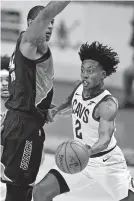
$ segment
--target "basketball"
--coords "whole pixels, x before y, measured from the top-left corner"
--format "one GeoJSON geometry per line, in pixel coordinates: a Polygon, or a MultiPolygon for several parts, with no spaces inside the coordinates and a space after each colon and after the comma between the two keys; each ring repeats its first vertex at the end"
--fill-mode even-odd
{"type": "Polygon", "coordinates": [[[82,143],[76,140],[68,140],[70,141],[66,141],[59,145],[56,151],[55,156],[56,165],[57,165],[59,169],[66,173],[71,174],[75,174],[81,172],[87,165],[89,159],[88,152],[88,151],[85,145],[82,143]]]}

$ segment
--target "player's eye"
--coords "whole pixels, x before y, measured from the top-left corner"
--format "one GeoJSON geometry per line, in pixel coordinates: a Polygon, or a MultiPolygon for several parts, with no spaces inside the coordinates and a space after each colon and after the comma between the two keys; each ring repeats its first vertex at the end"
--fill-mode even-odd
{"type": "Polygon", "coordinates": [[[81,72],[84,73],[84,69],[81,69],[81,72]]]}
{"type": "Polygon", "coordinates": [[[92,74],[93,73],[93,69],[92,71],[91,69],[87,71],[88,73],[92,74]]]}
{"type": "Polygon", "coordinates": [[[54,23],[54,18],[51,22],[52,26],[54,23]]]}

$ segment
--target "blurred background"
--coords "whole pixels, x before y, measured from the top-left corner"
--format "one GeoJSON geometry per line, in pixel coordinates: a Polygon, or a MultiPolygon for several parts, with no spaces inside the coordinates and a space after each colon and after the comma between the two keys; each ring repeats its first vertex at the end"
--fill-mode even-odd
{"type": "MultiPolygon", "coordinates": [[[[53,54],[55,74],[53,103],[59,105],[70,93],[72,91],[76,81],[80,79],[80,60],[78,54],[79,49],[82,43],[88,42],[90,43],[96,40],[112,47],[116,51],[117,51],[121,60],[116,73],[106,79],[105,82],[107,88],[119,101],[120,109],[116,118],[117,127],[115,135],[118,141],[118,143],[122,149],[126,157],[127,162],[129,166],[134,166],[134,86],[133,82],[134,78],[134,7],[134,1],[93,1],[77,2],[73,1],[57,18],[56,16],[53,34],[50,43],[51,50],[53,54]]],[[[14,49],[16,41],[20,32],[27,28],[26,17],[28,12],[34,5],[45,5],[49,2],[41,1],[21,1],[1,1],[1,56],[8,55],[10,57],[14,49]]],[[[64,117],[57,117],[55,122],[46,126],[46,132],[47,136],[46,145],[46,149],[47,153],[54,153],[58,145],[63,141],[72,138],[72,132],[71,117],[62,118],[64,117]]]]}

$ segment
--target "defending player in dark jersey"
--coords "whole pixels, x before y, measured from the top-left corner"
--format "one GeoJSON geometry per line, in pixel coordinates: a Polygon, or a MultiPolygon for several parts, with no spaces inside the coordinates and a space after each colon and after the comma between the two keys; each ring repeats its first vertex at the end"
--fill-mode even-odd
{"type": "Polygon", "coordinates": [[[32,196],[32,187],[35,181],[38,170],[40,165],[43,145],[45,134],[42,128],[46,120],[46,115],[51,103],[53,94],[52,83],[53,76],[52,76],[52,66],[51,53],[47,43],[51,35],[52,30],[53,18],[61,12],[70,2],[50,2],[45,8],[42,6],[37,6],[30,10],[27,20],[29,25],[26,31],[22,33],[17,41],[15,50],[11,58],[9,66],[10,70],[9,83],[9,90],[10,96],[6,103],[6,107],[8,110],[4,123],[4,128],[1,141],[3,146],[3,152],[1,161],[4,168],[4,173],[2,176],[2,181],[6,182],[7,190],[6,201],[30,201],[32,196]],[[43,70],[43,62],[47,63],[45,67],[49,68],[45,72],[50,75],[49,80],[49,88],[44,88],[46,83],[40,83],[45,79],[40,75],[43,70]],[[41,100],[36,100],[36,95],[40,93],[41,100]],[[45,91],[45,96],[40,92],[45,91]]]}

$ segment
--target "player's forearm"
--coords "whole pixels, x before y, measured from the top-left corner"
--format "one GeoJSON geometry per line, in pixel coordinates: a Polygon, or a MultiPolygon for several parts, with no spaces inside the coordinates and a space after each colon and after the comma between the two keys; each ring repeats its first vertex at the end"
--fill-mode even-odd
{"type": "Polygon", "coordinates": [[[99,139],[91,148],[90,150],[89,148],[89,156],[96,154],[100,152],[101,152],[107,148],[110,141],[110,139],[108,138],[101,138],[103,139],[99,139]]]}
{"type": "Polygon", "coordinates": [[[57,108],[57,113],[60,113],[61,112],[65,109],[71,107],[71,105],[70,101],[66,100],[68,101],[66,101],[59,106],[57,108]]]}
{"type": "Polygon", "coordinates": [[[46,9],[42,10],[41,15],[40,13],[40,18],[43,20],[51,20],[63,10],[71,1],[52,1],[44,8],[46,9]]]}

